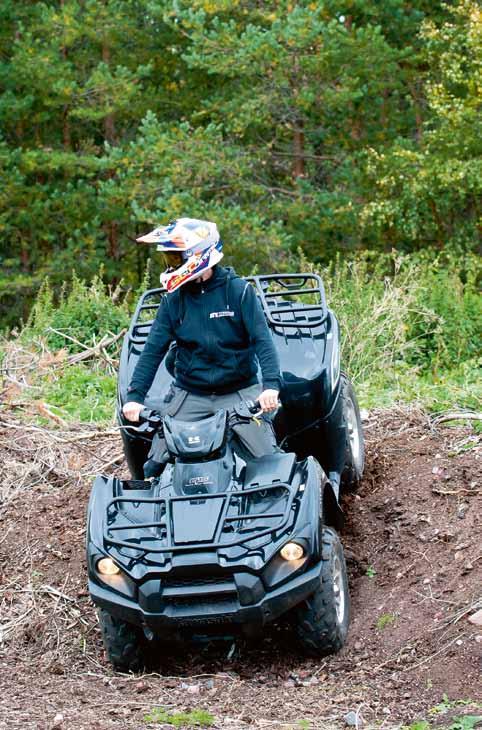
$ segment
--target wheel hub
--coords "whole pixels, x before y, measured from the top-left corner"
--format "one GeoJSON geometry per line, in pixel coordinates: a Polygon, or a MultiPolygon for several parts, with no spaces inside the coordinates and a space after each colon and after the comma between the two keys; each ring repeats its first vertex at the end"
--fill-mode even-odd
{"type": "Polygon", "coordinates": [[[354,405],[350,398],[347,405],[347,427],[349,436],[350,446],[352,454],[352,457],[358,468],[360,465],[361,447],[360,438],[360,434],[354,405]]]}
{"type": "Polygon", "coordinates": [[[346,604],[345,588],[343,578],[341,562],[337,554],[334,558],[333,586],[335,599],[335,604],[337,619],[339,624],[342,624],[345,616],[346,604]]]}

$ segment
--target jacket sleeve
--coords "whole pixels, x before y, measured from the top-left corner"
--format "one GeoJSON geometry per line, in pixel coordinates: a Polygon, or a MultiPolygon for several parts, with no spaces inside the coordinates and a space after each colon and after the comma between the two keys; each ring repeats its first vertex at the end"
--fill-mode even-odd
{"type": "Polygon", "coordinates": [[[263,384],[264,389],[280,390],[281,386],[280,367],[279,358],[261,305],[253,287],[247,284],[241,297],[241,310],[244,324],[248,333],[261,367],[263,384]]]}
{"type": "Polygon", "coordinates": [[[145,345],[134,370],[127,392],[129,401],[143,403],[155,377],[158,368],[175,336],[172,326],[166,294],[162,300],[145,345]]]}

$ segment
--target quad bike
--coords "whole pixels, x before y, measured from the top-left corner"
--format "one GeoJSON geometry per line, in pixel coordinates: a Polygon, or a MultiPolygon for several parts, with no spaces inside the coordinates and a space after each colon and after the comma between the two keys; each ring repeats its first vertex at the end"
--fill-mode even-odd
{"type": "Polygon", "coordinates": [[[280,357],[283,384],[280,406],[273,421],[280,452],[253,459],[240,457],[233,439],[233,425],[255,416],[247,405],[193,423],[160,416],[161,404],[173,378],[174,347],[161,363],[141,414],[142,425],[137,428],[122,418],[122,405],[127,399],[127,386],[150,329],[153,315],[165,290],[150,290],[141,297],[121,354],[118,413],[126,456],[133,479],[98,476],[94,483],[88,508],[87,551],[90,595],[98,608],[103,639],[110,661],[119,669],[138,670],[160,641],[180,635],[258,635],[266,624],[286,615],[293,622],[300,642],[309,653],[320,655],[340,650],[348,632],[350,605],[345,560],[338,532],[344,521],[339,501],[341,490],[355,488],[363,473],[364,447],[359,408],[349,379],[340,370],[338,321],[326,305],[322,279],[313,274],[255,276],[248,279],[257,290],[280,357]],[[162,430],[170,457],[160,477],[144,480],[142,467],[147,458],[153,434],[162,430]]]}

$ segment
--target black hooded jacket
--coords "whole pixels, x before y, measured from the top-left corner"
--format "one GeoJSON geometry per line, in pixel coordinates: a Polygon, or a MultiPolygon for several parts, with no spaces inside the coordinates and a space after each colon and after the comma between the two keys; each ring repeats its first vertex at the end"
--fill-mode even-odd
{"type": "Polygon", "coordinates": [[[253,287],[236,275],[233,269],[215,266],[211,277],[203,283],[190,282],[174,292],[163,297],[143,351],[135,368],[128,391],[128,400],[143,403],[160,364],[172,342],[176,341],[175,384],[187,391],[199,394],[226,394],[257,383],[257,371],[256,356],[260,363],[264,389],[280,389],[279,359],[263,312],[253,287]]]}

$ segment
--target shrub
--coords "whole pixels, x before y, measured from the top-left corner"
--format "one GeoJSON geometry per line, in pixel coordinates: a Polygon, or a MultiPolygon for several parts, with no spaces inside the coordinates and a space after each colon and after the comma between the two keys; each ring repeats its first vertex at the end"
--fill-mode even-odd
{"type": "Polygon", "coordinates": [[[30,340],[34,337],[41,337],[50,349],[57,350],[64,348],[73,353],[95,345],[105,334],[116,334],[128,325],[130,319],[126,301],[119,302],[120,289],[111,290],[107,289],[98,275],[89,284],[79,279],[74,272],[69,292],[65,287],[57,303],[47,280],[40,290],[23,334],[24,339],[30,340]]]}
{"type": "MultiPolygon", "coordinates": [[[[481,349],[482,313],[480,296],[476,288],[481,264],[474,256],[462,257],[455,252],[448,251],[437,255],[429,252],[413,255],[363,253],[349,260],[338,258],[321,273],[325,284],[328,305],[335,313],[340,323],[343,366],[356,384],[360,400],[364,406],[388,406],[397,401],[408,402],[417,401],[430,409],[440,410],[454,406],[480,408],[481,386],[477,376],[478,367],[477,356],[481,349]]],[[[298,266],[300,270],[313,270],[313,266],[300,255],[298,266]]]]}

